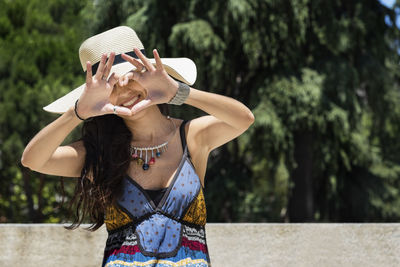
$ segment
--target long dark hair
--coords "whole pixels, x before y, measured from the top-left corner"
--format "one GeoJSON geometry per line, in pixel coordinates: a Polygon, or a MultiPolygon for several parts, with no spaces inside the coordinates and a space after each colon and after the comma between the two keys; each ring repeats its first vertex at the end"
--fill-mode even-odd
{"type": "MultiPolygon", "coordinates": [[[[82,138],[86,151],[85,162],[81,174],[78,180],[68,209],[71,216],[72,207],[75,206],[74,219],[71,225],[64,228],[71,230],[76,229],[87,216],[92,224],[87,230],[94,231],[101,227],[104,222],[104,217],[106,208],[115,203],[122,192],[122,181],[128,171],[129,165],[131,159],[130,155],[129,146],[132,139],[132,135],[121,117],[113,115],[103,115],[84,122],[82,129],[82,138]]],[[[169,114],[168,105],[163,104],[158,106],[161,112],[165,115],[169,114]]]]}

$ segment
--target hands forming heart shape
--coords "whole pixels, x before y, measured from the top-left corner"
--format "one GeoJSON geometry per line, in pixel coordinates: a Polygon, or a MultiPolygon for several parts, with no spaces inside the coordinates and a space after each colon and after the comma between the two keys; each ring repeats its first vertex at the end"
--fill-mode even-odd
{"type": "Polygon", "coordinates": [[[90,62],[87,62],[86,86],[79,100],[79,104],[77,107],[77,112],[81,117],[86,118],[112,113],[130,116],[152,105],[160,104],[169,102],[174,96],[178,89],[178,83],[170,77],[164,68],[159,55],[156,49],[152,50],[156,62],[155,66],[147,59],[139,49],[135,48],[134,51],[140,61],[126,54],[121,55],[122,58],[133,65],[137,69],[127,73],[120,77],[112,73],[108,79],[105,77],[108,77],[115,58],[115,53],[111,53],[107,60],[107,55],[103,54],[99,66],[95,75],[92,75],[92,66],[90,62]],[[110,103],[109,97],[114,87],[117,83],[121,86],[126,86],[130,80],[135,80],[147,91],[146,98],[140,101],[130,109],[123,106],[115,106],[110,103]]]}

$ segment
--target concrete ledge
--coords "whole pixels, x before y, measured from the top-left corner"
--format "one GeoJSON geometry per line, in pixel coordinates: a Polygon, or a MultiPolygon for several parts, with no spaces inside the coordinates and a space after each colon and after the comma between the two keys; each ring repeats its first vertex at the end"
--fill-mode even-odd
{"type": "MultiPolygon", "coordinates": [[[[206,231],[211,260],[214,267],[227,266],[350,266],[400,266],[400,224],[257,224],[253,223],[225,224],[208,223],[206,227],[206,231]]],[[[104,227],[93,233],[81,229],[70,231],[63,229],[62,225],[52,224],[0,224],[0,266],[100,266],[107,235],[104,227]]]]}

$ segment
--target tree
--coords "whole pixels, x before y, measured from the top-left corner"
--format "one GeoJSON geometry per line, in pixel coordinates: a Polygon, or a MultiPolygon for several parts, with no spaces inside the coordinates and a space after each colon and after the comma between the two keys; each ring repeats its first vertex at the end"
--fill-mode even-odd
{"type": "MultiPolygon", "coordinates": [[[[205,0],[177,1],[99,0],[82,3],[52,0],[46,7],[38,1],[2,1],[0,21],[0,72],[2,76],[0,100],[1,187],[0,210],[8,213],[2,217],[25,221],[37,201],[33,194],[31,201],[26,192],[49,192],[42,199],[55,199],[48,183],[40,183],[41,178],[16,166],[25,143],[50,120],[50,116],[41,112],[40,107],[80,84],[84,80],[76,55],[80,42],[90,36],[119,25],[128,25],[135,29],[149,54],[156,47],[162,57],[188,57],[194,60],[198,69],[198,79],[194,87],[236,98],[249,106],[257,118],[251,129],[239,138],[212,152],[207,173],[205,191],[209,222],[269,221],[306,222],[339,222],[394,221],[400,218],[399,200],[400,146],[397,137],[400,131],[399,48],[399,30],[394,23],[399,2],[390,10],[375,0],[282,0],[229,0],[217,1],[205,0]],[[19,199],[10,202],[8,196],[19,199]],[[35,178],[27,179],[28,174],[35,178]]],[[[203,114],[195,108],[185,107],[172,109],[173,115],[188,119],[203,114]]],[[[50,207],[50,202],[42,204],[42,210],[50,207]]]]}
{"type": "Polygon", "coordinates": [[[48,221],[55,222],[60,221],[61,215],[66,209],[59,210],[55,209],[59,201],[56,186],[60,180],[32,172],[20,164],[21,155],[25,146],[32,137],[55,117],[43,111],[42,107],[48,104],[51,100],[64,94],[72,88],[83,82],[82,73],[77,54],[79,43],[82,38],[82,21],[75,15],[82,9],[83,5],[81,1],[27,1],[23,0],[11,1],[1,0],[0,5],[0,74],[2,78],[0,82],[0,122],[1,126],[0,137],[1,152],[0,165],[0,220],[4,222],[41,222],[48,221]]]}

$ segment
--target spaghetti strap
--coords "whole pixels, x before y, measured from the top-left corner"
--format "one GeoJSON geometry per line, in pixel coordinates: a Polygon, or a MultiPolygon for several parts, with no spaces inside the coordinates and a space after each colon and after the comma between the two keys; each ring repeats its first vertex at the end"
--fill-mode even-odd
{"type": "Polygon", "coordinates": [[[184,152],[187,144],[186,141],[185,126],[188,121],[186,120],[185,120],[181,123],[180,128],[180,135],[182,147],[182,148],[184,152]]]}
{"type": "Polygon", "coordinates": [[[185,131],[185,126],[188,121],[186,120],[185,120],[181,123],[180,128],[180,135],[182,146],[183,152],[186,156],[188,159],[193,168],[194,169],[195,169],[189,150],[187,146],[186,136],[185,131]]]}

